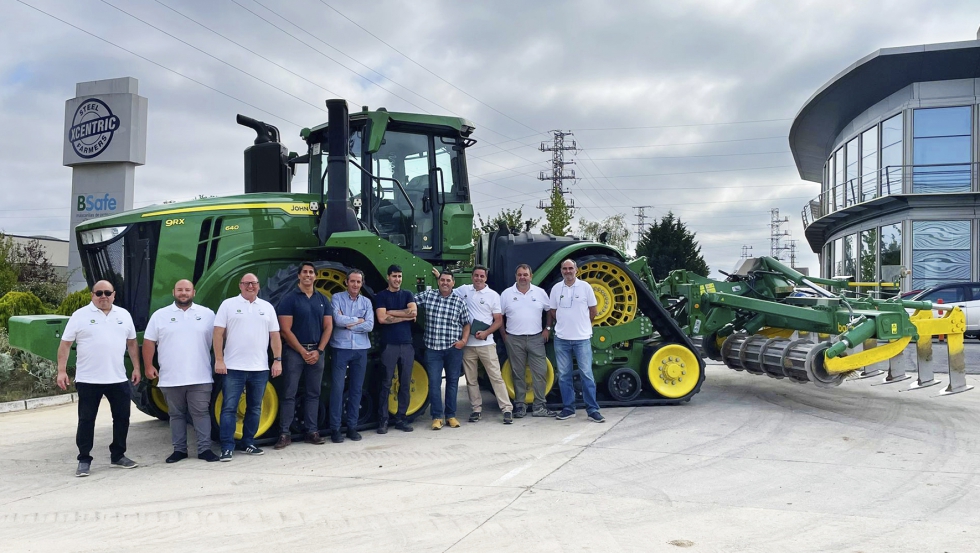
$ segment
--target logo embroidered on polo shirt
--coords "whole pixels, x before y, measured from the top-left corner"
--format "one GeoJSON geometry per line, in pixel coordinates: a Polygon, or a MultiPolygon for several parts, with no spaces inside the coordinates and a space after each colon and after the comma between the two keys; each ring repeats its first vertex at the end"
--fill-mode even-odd
{"type": "Polygon", "coordinates": [[[90,324],[96,324],[96,320],[95,319],[91,319],[90,322],[90,324]]]}
{"type": "Polygon", "coordinates": [[[242,312],[242,310],[240,309],[236,309],[236,313],[239,314],[243,313],[242,312]]]}
{"type": "Polygon", "coordinates": [[[169,320],[172,322],[176,322],[176,319],[177,318],[173,317],[169,320]]]}
{"type": "Polygon", "coordinates": [[[196,315],[195,318],[195,320],[199,321],[202,320],[202,317],[198,315],[196,315]]]}

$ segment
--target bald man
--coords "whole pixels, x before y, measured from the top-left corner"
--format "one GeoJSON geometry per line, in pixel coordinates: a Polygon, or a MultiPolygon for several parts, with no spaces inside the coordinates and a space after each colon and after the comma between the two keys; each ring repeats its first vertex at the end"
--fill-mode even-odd
{"type": "Polygon", "coordinates": [[[109,401],[113,421],[112,435],[113,440],[109,447],[111,466],[126,469],[136,468],[137,463],[125,456],[130,416],[131,388],[124,363],[124,354],[127,350],[133,367],[131,378],[133,386],[141,380],[136,330],[128,310],[113,305],[116,291],[109,281],[98,281],[92,286],[91,303],[75,311],[71,316],[62,335],[57,356],[57,385],[64,391],[70,383],[67,367],[72,342],[77,344],[75,384],[77,392],[78,416],[76,442],[79,452],[75,476],[84,477],[89,475],[92,459],[91,452],[94,440],[95,421],[103,395],[109,401]]]}
{"type": "Polygon", "coordinates": [[[195,289],[192,282],[183,278],[175,284],[173,291],[174,303],[156,311],[151,317],[145,331],[142,353],[146,379],[159,378],[157,385],[167,402],[173,447],[173,453],[166,459],[166,463],[174,463],[188,458],[187,431],[188,415],[193,424],[197,442],[197,457],[208,462],[219,461],[218,457],[211,449],[211,424],[208,409],[210,403],[212,387],[211,351],[215,313],[208,308],[194,303],[195,289]],[[154,353],[157,354],[159,371],[153,366],[154,353]]]}

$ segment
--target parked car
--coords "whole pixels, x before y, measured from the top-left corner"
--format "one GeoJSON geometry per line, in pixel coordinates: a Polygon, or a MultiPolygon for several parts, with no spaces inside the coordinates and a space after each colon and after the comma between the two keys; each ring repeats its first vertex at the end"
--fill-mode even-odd
{"type": "Polygon", "coordinates": [[[928,301],[936,304],[940,302],[944,305],[957,306],[964,312],[967,324],[965,337],[980,338],[980,282],[967,282],[965,283],[952,283],[939,285],[922,291],[909,299],[917,301],[928,301]]]}

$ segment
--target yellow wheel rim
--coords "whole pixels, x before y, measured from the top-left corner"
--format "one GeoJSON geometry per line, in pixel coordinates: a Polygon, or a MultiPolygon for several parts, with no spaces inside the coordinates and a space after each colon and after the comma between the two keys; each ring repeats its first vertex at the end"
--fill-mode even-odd
{"type": "MultiPolygon", "coordinates": [[[[508,393],[510,399],[515,400],[515,392],[513,380],[513,371],[509,358],[504,364],[501,371],[501,375],[508,393]]],[[[532,373],[529,365],[525,366],[524,376],[526,384],[526,392],[524,402],[530,405],[534,400],[534,396],[532,382],[532,373]]],[[[545,378],[545,396],[552,390],[555,378],[554,368],[550,359],[546,358],[547,364],[545,378]]]]}
{"type": "Polygon", "coordinates": [[[589,261],[578,268],[577,276],[591,285],[597,300],[597,315],[593,322],[593,326],[614,326],[624,324],[633,320],[637,311],[637,293],[629,276],[618,266],[606,261],[589,261]]]}
{"type": "Polygon", "coordinates": [[[346,273],[341,270],[332,268],[325,268],[318,271],[314,283],[314,288],[322,293],[329,298],[335,293],[345,290],[346,286],[345,282],[346,278],[346,273]]]}
{"type": "MultiPolygon", "coordinates": [[[[414,361],[411,378],[409,404],[406,413],[407,417],[415,414],[424,404],[428,396],[428,379],[427,374],[424,368],[418,361],[414,361]]],[[[390,414],[397,414],[398,402],[397,396],[400,386],[398,375],[396,374],[393,379],[388,400],[388,409],[390,414]]]]}
{"type": "MultiPolygon", "coordinates": [[[[271,383],[267,383],[262,402],[258,428],[256,432],[256,437],[261,436],[272,427],[276,420],[279,410],[279,402],[277,392],[271,383]]],[[[244,392],[240,398],[236,415],[236,425],[234,439],[241,439],[243,434],[243,421],[246,409],[246,397],[244,392]]],[[[223,391],[216,396],[214,404],[215,419],[220,423],[220,418],[223,401],[223,391]]]]}
{"type": "Polygon", "coordinates": [[[156,407],[164,413],[169,414],[168,406],[165,398],[161,390],[157,386],[157,379],[155,379],[151,382],[150,393],[150,397],[156,407]]]}
{"type": "Polygon", "coordinates": [[[657,349],[651,357],[648,366],[648,378],[651,385],[656,392],[666,398],[680,398],[692,392],[700,379],[700,367],[698,358],[690,349],[678,344],[670,344],[657,349]]]}

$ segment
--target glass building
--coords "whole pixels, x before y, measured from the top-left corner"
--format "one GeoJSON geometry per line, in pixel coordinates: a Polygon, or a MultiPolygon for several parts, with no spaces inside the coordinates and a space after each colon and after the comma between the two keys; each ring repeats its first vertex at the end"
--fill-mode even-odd
{"type": "MultiPolygon", "coordinates": [[[[980,36],[974,41],[882,49],[854,63],[818,90],[804,105],[792,123],[789,141],[801,178],[821,184],[821,193],[804,206],[802,216],[807,242],[819,258],[821,277],[847,276],[862,282],[901,282],[900,291],[920,289],[947,282],[980,281],[980,195],[978,130],[980,126],[980,36]]],[[[885,297],[899,292],[898,288],[870,288],[885,297]]]]}

